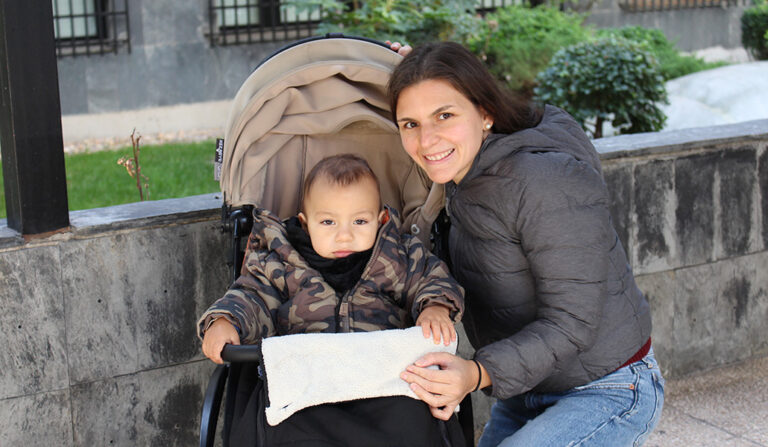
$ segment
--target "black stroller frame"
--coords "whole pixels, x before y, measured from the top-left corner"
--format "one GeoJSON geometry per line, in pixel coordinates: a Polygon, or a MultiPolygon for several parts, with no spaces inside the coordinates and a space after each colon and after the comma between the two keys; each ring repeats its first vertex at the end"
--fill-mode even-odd
{"type": "MultiPolygon", "coordinates": [[[[261,362],[261,351],[259,345],[225,345],[221,355],[226,364],[217,365],[209,380],[202,407],[199,438],[199,447],[212,447],[216,440],[217,427],[223,399],[225,404],[224,425],[222,432],[223,445],[227,447],[229,443],[229,422],[234,384],[229,380],[231,386],[227,386],[228,379],[233,379],[238,376],[241,366],[245,363],[255,364],[261,362]],[[226,391],[228,398],[223,398],[226,391]]],[[[231,281],[236,280],[241,270],[245,252],[243,240],[247,238],[251,231],[253,223],[252,213],[254,206],[249,204],[234,206],[227,204],[225,192],[225,202],[222,206],[222,232],[230,234],[229,239],[230,248],[227,257],[227,263],[230,268],[231,281]]],[[[431,226],[429,237],[434,253],[447,262],[447,232],[449,221],[442,210],[431,226]]],[[[461,403],[458,417],[467,446],[474,446],[474,424],[471,397],[469,393],[461,403]]],[[[277,54],[304,43],[327,39],[350,39],[366,41],[389,49],[386,44],[372,39],[344,36],[340,34],[329,34],[324,36],[312,37],[297,41],[282,48],[263,60],[257,67],[258,68],[277,54]]]]}

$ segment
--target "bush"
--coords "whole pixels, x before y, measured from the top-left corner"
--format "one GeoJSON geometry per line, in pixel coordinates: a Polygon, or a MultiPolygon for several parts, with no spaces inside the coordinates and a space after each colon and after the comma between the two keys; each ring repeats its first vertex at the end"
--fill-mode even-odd
{"type": "Polygon", "coordinates": [[[561,48],[587,40],[591,34],[590,30],[581,26],[585,16],[569,13],[565,13],[553,8],[543,7],[529,8],[521,6],[511,6],[499,9],[487,15],[477,35],[467,42],[469,49],[484,60],[491,72],[511,89],[530,94],[534,86],[537,74],[545,68],[554,54],[561,48]]]}
{"type": "Polygon", "coordinates": [[[632,133],[661,130],[666,117],[656,104],[668,102],[663,79],[653,56],[639,45],[623,39],[609,37],[564,48],[556,53],[547,69],[538,76],[535,92],[539,101],[559,106],[567,111],[588,130],[587,122],[594,122],[593,138],[602,137],[603,122],[608,121],[622,133],[632,133]]]}
{"type": "Polygon", "coordinates": [[[768,42],[765,35],[768,34],[768,4],[763,4],[745,10],[741,18],[742,43],[745,49],[757,60],[768,60],[768,42]]]}
{"type": "Polygon", "coordinates": [[[655,56],[659,64],[659,70],[665,81],[692,73],[725,65],[725,62],[707,62],[695,56],[682,54],[666,37],[661,30],[634,26],[627,27],[602,29],[597,32],[598,37],[608,37],[613,36],[635,42],[655,56]]]}
{"type": "Polygon", "coordinates": [[[465,42],[470,34],[475,32],[481,20],[474,15],[474,0],[376,0],[354,1],[350,9],[349,2],[334,0],[293,0],[289,2],[280,2],[285,6],[296,7],[298,11],[311,10],[320,6],[325,13],[318,28],[318,34],[325,34],[331,32],[340,32],[350,36],[363,36],[383,41],[387,40],[405,42],[415,45],[428,41],[449,40],[465,42]]]}

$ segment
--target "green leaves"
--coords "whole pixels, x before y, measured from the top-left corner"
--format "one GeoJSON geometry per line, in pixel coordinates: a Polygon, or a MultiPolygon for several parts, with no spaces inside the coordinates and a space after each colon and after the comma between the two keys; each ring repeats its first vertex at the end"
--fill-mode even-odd
{"type": "Polygon", "coordinates": [[[668,101],[663,79],[658,70],[656,59],[640,45],[612,36],[591,41],[585,42],[561,49],[554,55],[550,64],[536,79],[538,84],[534,91],[540,102],[556,105],[566,110],[589,131],[588,123],[593,123],[592,135],[596,138],[602,137],[602,123],[608,121],[623,134],[661,130],[666,118],[657,105],[668,101]]]}
{"type": "Polygon", "coordinates": [[[318,33],[341,32],[345,34],[372,38],[383,41],[387,40],[405,42],[414,45],[429,41],[444,40],[466,41],[468,34],[475,33],[480,24],[480,19],[474,16],[474,1],[470,0],[374,0],[356,1],[353,8],[348,8],[345,3],[332,0],[292,0],[288,5],[304,10],[321,5],[325,13],[319,26],[318,33]]]}
{"type": "Polygon", "coordinates": [[[768,4],[762,4],[745,10],[741,18],[742,42],[744,48],[748,50],[753,57],[758,60],[768,60],[768,4]]]}
{"type": "Polygon", "coordinates": [[[481,57],[493,74],[510,88],[514,90],[530,91],[533,87],[536,75],[545,68],[556,51],[563,47],[588,39],[591,30],[582,27],[584,15],[562,12],[557,9],[543,6],[532,8],[521,6],[508,6],[488,14],[476,34],[471,34],[467,44],[471,51],[481,57]]]}
{"type": "Polygon", "coordinates": [[[725,63],[711,63],[694,56],[682,54],[666,37],[661,30],[636,26],[627,26],[629,27],[602,29],[597,31],[597,37],[610,37],[623,38],[629,41],[637,43],[640,47],[654,55],[659,64],[659,71],[664,80],[669,80],[695,72],[720,66],[725,63]]]}

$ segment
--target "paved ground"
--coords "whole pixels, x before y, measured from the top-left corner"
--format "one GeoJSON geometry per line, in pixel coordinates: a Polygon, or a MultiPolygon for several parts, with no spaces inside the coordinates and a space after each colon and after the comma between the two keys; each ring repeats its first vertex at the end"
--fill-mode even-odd
{"type": "Polygon", "coordinates": [[[768,447],[768,357],[748,361],[734,366],[725,367],[684,379],[667,381],[665,405],[659,425],[644,446],[649,447],[715,447],[750,447],[761,446],[768,447]]]}

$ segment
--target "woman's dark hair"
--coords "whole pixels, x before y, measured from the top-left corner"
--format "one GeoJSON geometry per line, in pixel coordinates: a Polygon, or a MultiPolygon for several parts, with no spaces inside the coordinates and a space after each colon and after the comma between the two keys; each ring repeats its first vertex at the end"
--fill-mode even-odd
{"type": "Polygon", "coordinates": [[[493,132],[507,134],[535,126],[540,120],[540,111],[527,101],[506,89],[500,87],[496,80],[477,57],[461,45],[453,42],[434,42],[420,45],[413,49],[400,63],[395,69],[388,83],[388,95],[393,121],[397,123],[396,108],[399,97],[404,89],[419,82],[429,80],[443,80],[448,82],[474,104],[481,108],[493,118],[493,132]]]}

